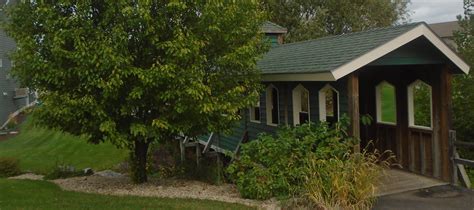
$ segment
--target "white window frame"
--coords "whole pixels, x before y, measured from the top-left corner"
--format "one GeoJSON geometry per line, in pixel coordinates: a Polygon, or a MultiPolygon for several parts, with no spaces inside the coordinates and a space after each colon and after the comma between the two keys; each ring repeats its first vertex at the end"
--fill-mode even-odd
{"type": "Polygon", "coordinates": [[[310,110],[311,112],[310,103],[310,94],[309,90],[304,87],[303,85],[299,84],[299,85],[295,87],[292,91],[293,112],[293,123],[294,125],[298,125],[300,124],[299,113],[302,111],[301,106],[302,103],[301,98],[301,93],[302,91],[306,91],[308,94],[308,98],[307,102],[308,106],[308,122],[310,122],[310,110]]]}
{"type": "Polygon", "coordinates": [[[433,130],[433,109],[432,96],[433,94],[431,85],[421,80],[417,80],[413,82],[407,87],[408,103],[408,109],[409,127],[414,128],[429,130],[433,130]],[[430,117],[431,121],[429,127],[425,126],[416,125],[415,123],[414,110],[414,102],[413,89],[415,85],[419,84],[420,83],[424,84],[428,86],[431,94],[430,95],[430,117]]]}
{"type": "MultiPolygon", "coordinates": [[[[272,91],[274,88],[277,92],[277,111],[278,109],[277,117],[279,118],[280,116],[280,112],[279,108],[280,104],[279,97],[279,91],[277,87],[272,84],[270,84],[266,89],[266,108],[265,113],[266,111],[266,119],[267,125],[274,126],[278,126],[278,124],[274,124],[273,122],[272,111],[271,111],[273,107],[272,98],[272,91]]],[[[280,122],[280,118],[279,120],[278,118],[278,122],[280,122]]]]}
{"type": "Polygon", "coordinates": [[[250,122],[259,123],[261,123],[261,109],[262,111],[260,104],[260,96],[256,104],[253,106],[249,108],[249,112],[250,116],[249,115],[250,122]],[[259,115],[260,120],[256,120],[254,119],[255,113],[255,108],[258,107],[259,107],[260,112],[259,114],[260,116],[259,115]]]}
{"type": "Polygon", "coordinates": [[[382,81],[377,85],[375,89],[376,91],[376,121],[378,124],[397,125],[398,120],[397,117],[397,109],[396,90],[395,86],[390,83],[386,81],[382,81]],[[394,88],[395,92],[395,123],[393,122],[386,122],[382,120],[382,113],[381,88],[384,85],[388,85],[394,88]]]}
{"type": "Polygon", "coordinates": [[[319,105],[319,117],[321,122],[325,122],[327,117],[326,114],[326,91],[330,89],[331,89],[337,93],[337,105],[336,103],[337,109],[337,119],[339,122],[340,116],[340,101],[339,99],[340,95],[338,90],[333,87],[329,84],[327,84],[322,88],[320,89],[318,95],[319,101],[318,99],[319,105]]]}

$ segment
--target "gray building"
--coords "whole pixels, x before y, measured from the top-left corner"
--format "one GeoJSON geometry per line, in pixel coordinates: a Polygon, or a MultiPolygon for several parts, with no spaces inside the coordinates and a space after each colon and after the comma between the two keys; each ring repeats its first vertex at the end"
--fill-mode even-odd
{"type": "Polygon", "coordinates": [[[431,24],[429,25],[432,30],[447,44],[453,49],[457,49],[457,46],[454,40],[454,32],[459,30],[461,29],[458,23],[458,21],[451,21],[449,22],[444,22],[431,24]]]}
{"type": "MultiPolygon", "coordinates": [[[[14,40],[12,38],[8,37],[4,30],[5,29],[0,28],[0,127],[6,122],[8,118],[11,114],[25,106],[30,103],[29,90],[26,88],[22,88],[17,81],[13,78],[11,74],[11,70],[13,63],[10,59],[9,55],[16,47],[14,40]]],[[[13,2],[6,0],[0,0],[2,7],[7,4],[13,2]]],[[[3,18],[5,15],[3,10],[0,12],[0,16],[3,18]]]]}

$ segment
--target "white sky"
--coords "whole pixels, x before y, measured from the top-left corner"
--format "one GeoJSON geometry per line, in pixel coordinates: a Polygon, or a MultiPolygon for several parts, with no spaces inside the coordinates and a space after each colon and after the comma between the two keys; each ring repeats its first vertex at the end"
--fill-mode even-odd
{"type": "Polygon", "coordinates": [[[408,6],[411,12],[411,22],[417,22],[424,21],[428,23],[434,23],[452,21],[457,20],[455,16],[463,14],[463,0],[411,0],[411,4],[408,6]]]}

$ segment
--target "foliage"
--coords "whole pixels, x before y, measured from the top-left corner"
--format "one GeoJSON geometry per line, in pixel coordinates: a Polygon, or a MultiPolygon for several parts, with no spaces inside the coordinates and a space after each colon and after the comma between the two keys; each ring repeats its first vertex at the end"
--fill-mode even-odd
{"type": "Polygon", "coordinates": [[[269,0],[264,0],[264,7],[271,13],[271,21],[288,28],[288,33],[286,38],[287,42],[292,42],[317,38],[329,35],[337,35],[352,32],[365,30],[373,28],[389,26],[401,22],[405,22],[408,18],[407,4],[409,4],[410,0],[374,0],[352,1],[330,0],[293,0],[289,1],[269,0]]]}
{"type": "Polygon", "coordinates": [[[150,149],[148,165],[148,170],[151,174],[155,174],[161,178],[167,178],[183,174],[183,170],[180,165],[179,158],[180,152],[179,148],[178,141],[170,142],[156,143],[152,144],[150,149]]]}
{"type": "Polygon", "coordinates": [[[28,116],[25,122],[19,125],[20,130],[19,134],[5,141],[0,141],[0,152],[1,156],[16,157],[19,161],[19,165],[22,171],[29,171],[39,174],[47,174],[55,167],[58,162],[67,163],[75,166],[79,168],[85,168],[89,167],[98,170],[110,169],[121,162],[125,161],[127,157],[127,151],[123,149],[117,149],[109,142],[98,145],[88,144],[83,138],[75,136],[53,129],[49,129],[33,125],[32,120],[32,116],[28,116]]]}
{"type": "Polygon", "coordinates": [[[306,176],[307,181],[305,185],[306,193],[307,198],[315,205],[319,205],[327,209],[370,209],[375,201],[376,185],[379,184],[380,179],[383,174],[383,168],[388,168],[395,156],[390,152],[381,153],[377,151],[369,152],[365,149],[360,153],[346,153],[342,158],[337,156],[330,159],[322,159],[315,157],[310,157],[308,172],[306,176]]]}
{"type": "Polygon", "coordinates": [[[57,166],[53,168],[53,170],[49,173],[44,176],[44,179],[49,180],[51,180],[65,178],[80,176],[84,176],[86,175],[83,171],[79,170],[75,170],[77,169],[73,166],[65,164],[57,164],[57,166]]]}
{"type": "Polygon", "coordinates": [[[154,197],[122,196],[116,196],[76,192],[60,190],[62,189],[53,183],[45,181],[19,180],[0,179],[0,202],[2,209],[39,209],[56,210],[69,209],[73,210],[90,209],[193,209],[197,210],[218,209],[256,209],[247,206],[222,202],[197,199],[162,198],[154,197]]]}
{"type": "Polygon", "coordinates": [[[20,166],[19,168],[19,163],[18,159],[9,157],[0,157],[0,177],[9,177],[17,175],[21,173],[20,166]]]}
{"type": "Polygon", "coordinates": [[[196,180],[213,184],[220,184],[220,178],[218,174],[221,170],[218,170],[217,161],[215,156],[201,156],[199,160],[199,166],[196,162],[196,151],[194,147],[189,147],[185,148],[185,161],[181,163],[180,151],[178,141],[173,141],[171,142],[165,142],[157,144],[158,143],[153,144],[150,150],[148,170],[153,177],[164,178],[178,178],[196,180]]]}
{"type": "Polygon", "coordinates": [[[413,94],[414,100],[413,98],[414,110],[414,124],[420,126],[431,127],[432,122],[431,115],[432,110],[431,106],[432,102],[431,101],[431,94],[432,94],[430,86],[424,83],[417,83],[413,88],[413,94]]]}
{"type": "Polygon", "coordinates": [[[161,1],[91,0],[79,1],[61,0],[57,1],[22,1],[7,11],[9,19],[6,23],[7,32],[16,41],[18,48],[11,56],[16,65],[11,70],[22,84],[38,91],[42,104],[35,112],[38,117],[38,123],[78,135],[83,134],[92,143],[108,141],[119,147],[125,147],[133,151],[137,170],[133,172],[137,182],[146,182],[146,167],[148,147],[151,142],[168,140],[176,134],[184,133],[193,136],[211,131],[225,130],[240,117],[237,110],[247,107],[255,101],[260,88],[256,61],[267,49],[258,30],[265,16],[257,1],[232,1],[225,4],[219,1],[161,1]]]}
{"type": "Polygon", "coordinates": [[[240,158],[232,163],[227,169],[231,179],[234,180],[242,196],[247,198],[266,199],[275,196],[284,197],[301,194],[304,190],[304,186],[306,182],[305,178],[308,173],[309,156],[319,159],[330,159],[336,157],[342,157],[352,148],[353,142],[346,134],[345,129],[348,121],[343,119],[342,123],[336,123],[334,128],[329,128],[325,122],[317,125],[313,124],[305,124],[292,128],[281,128],[274,137],[268,134],[262,134],[257,139],[243,145],[241,151],[240,158]]]}
{"type": "MultiPolygon", "coordinates": [[[[459,75],[454,78],[453,87],[453,124],[456,131],[458,139],[465,141],[474,141],[474,112],[472,106],[474,103],[474,79],[473,70],[467,75],[459,75]]],[[[472,0],[464,0],[464,8],[465,12],[464,16],[458,16],[458,22],[461,28],[460,30],[455,32],[454,36],[458,51],[463,58],[470,66],[474,66],[474,15],[473,11],[474,7],[472,0]]]]}

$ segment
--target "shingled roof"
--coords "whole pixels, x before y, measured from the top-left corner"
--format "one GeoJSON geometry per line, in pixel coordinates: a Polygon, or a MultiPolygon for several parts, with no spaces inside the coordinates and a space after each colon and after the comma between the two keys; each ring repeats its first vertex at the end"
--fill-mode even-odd
{"type": "Polygon", "coordinates": [[[261,27],[262,31],[265,33],[272,33],[276,34],[287,33],[287,29],[274,23],[269,21],[265,21],[261,27]]]}
{"type": "MultiPolygon", "coordinates": [[[[333,81],[338,79],[395,49],[423,35],[426,37],[446,55],[457,64],[459,68],[468,73],[469,67],[454,53],[429,29],[425,23],[414,23],[405,25],[376,29],[360,32],[350,33],[342,35],[326,37],[318,39],[280,45],[272,48],[257,64],[265,78],[271,78],[267,75],[296,74],[319,74],[319,77],[308,78],[305,80],[333,81]]],[[[267,79],[270,81],[279,79],[267,79]]]]}

